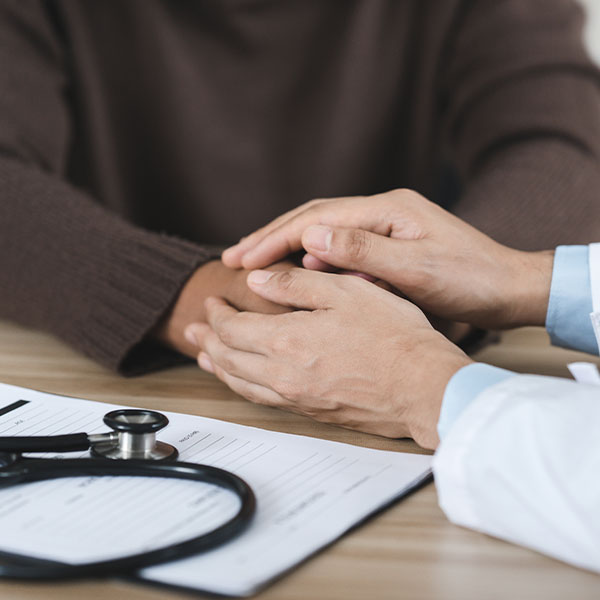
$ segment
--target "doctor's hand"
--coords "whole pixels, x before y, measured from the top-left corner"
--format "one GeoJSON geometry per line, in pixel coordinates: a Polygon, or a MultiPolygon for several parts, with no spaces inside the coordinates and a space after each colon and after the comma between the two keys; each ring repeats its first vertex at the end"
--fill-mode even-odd
{"type": "Polygon", "coordinates": [[[505,328],[523,325],[544,325],[547,310],[553,262],[553,252],[522,252],[503,246],[415,192],[408,190],[397,190],[369,197],[354,197],[312,201],[280,217],[223,253],[223,262],[232,267],[261,268],[302,247],[309,253],[304,257],[304,266],[310,269],[331,270],[335,268],[363,272],[388,282],[423,309],[437,316],[486,328],[505,328]]]}
{"type": "Polygon", "coordinates": [[[442,399],[447,383],[453,374],[471,361],[464,353],[431,327],[423,313],[414,305],[360,278],[298,269],[285,272],[255,271],[248,276],[248,285],[257,294],[270,302],[299,309],[288,314],[268,315],[237,311],[222,299],[212,298],[205,301],[208,325],[194,324],[186,331],[202,341],[204,351],[199,354],[199,364],[203,369],[213,372],[233,390],[253,402],[286,409],[328,423],[393,438],[412,436],[422,447],[435,448],[439,442],[436,429],[442,399]]]}

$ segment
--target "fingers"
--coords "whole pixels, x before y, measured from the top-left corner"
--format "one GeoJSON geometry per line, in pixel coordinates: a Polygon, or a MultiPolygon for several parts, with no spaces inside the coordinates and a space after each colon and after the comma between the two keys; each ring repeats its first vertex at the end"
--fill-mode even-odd
{"type": "Polygon", "coordinates": [[[304,254],[302,261],[303,266],[307,269],[313,270],[317,270],[325,272],[335,272],[339,269],[337,269],[315,257],[310,254],[304,254]]]}
{"type": "Polygon", "coordinates": [[[275,272],[269,271],[254,271],[249,274],[247,280],[249,287],[257,294],[266,299],[279,304],[296,308],[312,310],[333,308],[339,303],[341,293],[347,284],[342,276],[303,269],[292,269],[288,271],[275,272]]]}
{"type": "Polygon", "coordinates": [[[231,389],[235,392],[253,403],[271,406],[283,407],[288,404],[281,396],[269,388],[263,386],[232,375],[226,371],[220,366],[212,362],[208,355],[201,353],[198,360],[200,367],[208,371],[213,373],[231,389]]]}
{"type": "Polygon", "coordinates": [[[302,243],[305,249],[318,261],[349,271],[356,271],[362,273],[397,284],[402,277],[403,273],[410,272],[414,264],[414,245],[419,242],[398,240],[360,229],[350,229],[321,226],[311,226],[305,230],[302,236],[302,243]]]}
{"type": "Polygon", "coordinates": [[[382,230],[387,228],[382,220],[376,218],[377,209],[375,205],[381,202],[372,198],[354,197],[319,201],[308,205],[304,209],[286,217],[274,227],[270,228],[261,238],[253,240],[253,247],[245,246],[245,252],[241,258],[241,263],[244,268],[251,269],[261,268],[281,259],[291,252],[295,252],[301,248],[301,237],[304,230],[311,225],[323,223],[334,226],[343,225],[349,227],[359,227],[371,230],[382,230]]]}
{"type": "MultiPolygon", "coordinates": [[[[210,330],[209,326],[205,323],[191,323],[185,328],[184,333],[184,337],[190,344],[196,348],[202,348],[204,344],[204,338],[210,330]]],[[[196,349],[193,355],[194,357],[197,353],[196,349]]]]}
{"type": "Polygon", "coordinates": [[[328,225],[336,227],[358,228],[387,236],[395,229],[406,239],[415,239],[422,236],[423,225],[420,221],[428,221],[427,215],[421,215],[420,220],[414,221],[414,213],[423,212],[423,206],[426,214],[433,205],[418,194],[410,190],[392,190],[392,191],[368,197],[359,196],[314,200],[288,212],[252,234],[224,252],[222,256],[223,261],[228,267],[252,269],[262,268],[283,258],[288,254],[301,249],[301,237],[304,229],[312,225],[328,225]]]}
{"type": "Polygon", "coordinates": [[[267,360],[265,356],[251,352],[246,352],[235,349],[225,344],[216,333],[211,331],[205,336],[203,350],[205,354],[209,356],[213,364],[220,367],[226,371],[231,375],[242,378],[250,382],[262,385],[266,385],[265,376],[267,372],[267,360]]]}
{"type": "Polygon", "coordinates": [[[301,239],[302,231],[309,225],[315,222],[318,218],[314,211],[307,210],[270,231],[241,257],[241,265],[247,269],[254,269],[267,266],[282,259],[286,256],[301,249],[301,239]]]}
{"type": "MultiPolygon", "coordinates": [[[[225,250],[222,254],[222,260],[225,265],[231,268],[242,268],[242,257],[250,250],[259,244],[268,235],[282,224],[292,219],[298,214],[322,202],[322,200],[313,200],[295,208],[285,213],[241,240],[236,244],[225,250]]],[[[259,266],[266,266],[272,263],[267,263],[259,266]]]]}
{"type": "Polygon", "coordinates": [[[273,331],[277,324],[265,315],[259,313],[245,312],[240,312],[228,304],[221,298],[210,297],[205,301],[206,317],[209,326],[228,347],[244,351],[264,354],[267,348],[263,342],[273,331]]]}
{"type": "Polygon", "coordinates": [[[365,273],[355,271],[341,270],[336,267],[332,266],[309,254],[305,254],[302,261],[303,266],[307,269],[312,270],[317,270],[323,272],[333,272],[346,275],[353,275],[364,279],[371,282],[382,282],[375,277],[374,277],[365,273]]]}

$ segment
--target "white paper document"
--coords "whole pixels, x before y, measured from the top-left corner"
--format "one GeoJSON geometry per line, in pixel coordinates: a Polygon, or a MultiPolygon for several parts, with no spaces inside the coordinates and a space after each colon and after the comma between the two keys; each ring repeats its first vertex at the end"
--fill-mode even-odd
{"type": "MultiPolygon", "coordinates": [[[[221,547],[191,558],[146,569],[139,576],[158,583],[233,596],[249,595],[336,539],[370,515],[407,493],[429,476],[431,456],[373,450],[301,436],[278,433],[206,418],[163,411],[171,422],[157,437],[177,447],[182,461],[203,463],[230,470],[248,482],[256,494],[258,512],[246,532],[221,547]]],[[[146,551],[195,536],[214,528],[237,511],[238,499],[231,493],[207,484],[187,481],[130,477],[79,477],[20,485],[0,490],[0,551],[71,563],[84,563],[146,551]]],[[[121,406],[63,397],[0,384],[0,436],[51,435],[81,432],[96,433],[107,431],[102,415],[121,406]]],[[[84,456],[88,453],[71,453],[69,457],[84,456]]]]}

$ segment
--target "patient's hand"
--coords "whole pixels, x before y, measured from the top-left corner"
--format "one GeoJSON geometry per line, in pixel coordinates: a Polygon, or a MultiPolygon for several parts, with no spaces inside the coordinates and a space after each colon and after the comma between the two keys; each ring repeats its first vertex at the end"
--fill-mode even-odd
{"type": "MultiPolygon", "coordinates": [[[[198,354],[197,340],[193,344],[185,338],[184,331],[189,323],[205,321],[204,301],[207,297],[216,295],[224,297],[233,306],[240,310],[249,310],[254,312],[276,314],[290,311],[290,309],[260,297],[249,289],[246,283],[248,271],[228,268],[220,261],[212,261],[198,268],[183,287],[173,307],[156,329],[155,335],[160,341],[183,354],[196,358],[198,354]]],[[[269,270],[286,270],[294,267],[294,263],[283,261],[270,266],[269,270]]]]}
{"type": "Polygon", "coordinates": [[[304,247],[307,252],[303,262],[307,269],[332,270],[338,268],[363,272],[388,282],[426,311],[437,316],[486,328],[497,328],[544,324],[547,310],[553,263],[553,252],[522,252],[502,246],[456,217],[411,190],[395,190],[370,197],[355,197],[313,201],[290,212],[257,231],[223,253],[223,261],[231,267],[260,268],[304,247]]]}

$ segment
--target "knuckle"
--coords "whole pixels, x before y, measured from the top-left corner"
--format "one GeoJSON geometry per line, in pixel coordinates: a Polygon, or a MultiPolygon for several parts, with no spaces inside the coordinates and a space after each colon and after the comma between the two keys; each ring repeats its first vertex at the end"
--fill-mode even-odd
{"type": "Polygon", "coordinates": [[[291,271],[281,271],[276,274],[274,278],[276,283],[279,288],[285,291],[290,289],[295,285],[296,277],[295,273],[291,271]]]}
{"type": "Polygon", "coordinates": [[[397,188],[388,193],[383,195],[382,201],[389,206],[397,207],[399,204],[404,205],[408,203],[411,199],[414,193],[411,189],[405,188],[397,188]]]}
{"type": "Polygon", "coordinates": [[[240,328],[243,324],[243,313],[238,312],[233,315],[228,315],[220,320],[216,328],[216,331],[220,339],[223,344],[230,347],[234,345],[240,328]]]}
{"type": "Polygon", "coordinates": [[[403,188],[393,189],[389,194],[384,195],[381,199],[383,205],[389,209],[387,210],[393,210],[398,208],[403,205],[407,194],[407,190],[403,188]]]}
{"type": "Polygon", "coordinates": [[[255,404],[261,404],[260,400],[254,389],[250,386],[244,386],[244,388],[240,390],[240,394],[244,396],[244,398],[251,402],[255,404]]]}
{"type": "Polygon", "coordinates": [[[301,396],[301,391],[299,387],[295,382],[288,378],[285,378],[278,381],[275,386],[275,391],[281,396],[293,402],[295,402],[299,400],[301,396]]]}
{"type": "Polygon", "coordinates": [[[222,343],[226,346],[232,346],[234,337],[230,324],[226,321],[222,321],[216,326],[216,331],[222,343]]]}
{"type": "Polygon", "coordinates": [[[215,364],[214,369],[214,373],[217,378],[221,381],[225,383],[227,383],[227,376],[225,372],[220,366],[215,364]]]}
{"type": "Polygon", "coordinates": [[[399,188],[401,189],[394,190],[392,198],[397,201],[401,202],[407,206],[417,206],[420,204],[422,204],[425,199],[422,195],[415,191],[409,188],[399,188]]]}
{"type": "Polygon", "coordinates": [[[403,199],[407,199],[412,197],[417,193],[412,190],[413,189],[407,188],[397,188],[391,192],[391,195],[403,199]]]}
{"type": "Polygon", "coordinates": [[[220,364],[221,368],[228,373],[232,374],[235,372],[236,368],[235,362],[230,352],[226,350],[221,354],[220,360],[220,364]]]}
{"type": "Polygon", "coordinates": [[[282,356],[282,355],[286,356],[291,354],[294,347],[294,341],[292,337],[286,332],[280,331],[272,338],[270,344],[273,354],[276,355],[282,356]]]}
{"type": "Polygon", "coordinates": [[[413,193],[411,189],[410,188],[406,188],[400,187],[402,188],[397,188],[392,191],[392,194],[401,196],[404,195],[413,193]]]}
{"type": "Polygon", "coordinates": [[[350,231],[347,236],[345,244],[345,250],[349,259],[355,263],[360,263],[364,261],[369,254],[371,245],[371,239],[365,231],[357,229],[350,231]]]}

